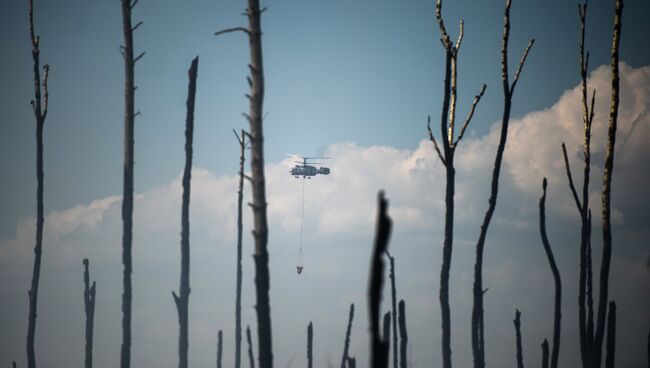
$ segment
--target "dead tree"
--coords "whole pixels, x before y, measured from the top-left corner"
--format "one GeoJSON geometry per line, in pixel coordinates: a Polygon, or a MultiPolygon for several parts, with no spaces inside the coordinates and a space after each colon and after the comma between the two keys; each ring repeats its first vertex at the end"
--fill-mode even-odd
{"type": "Polygon", "coordinates": [[[521,326],[520,317],[521,313],[517,308],[516,310],[515,318],[513,321],[515,329],[516,337],[516,359],[518,368],[523,368],[524,366],[523,362],[523,358],[521,338],[521,332],[520,330],[521,326]]]}
{"type": "Polygon", "coordinates": [[[179,320],[179,368],[188,368],[188,349],[189,345],[188,336],[188,324],[190,284],[190,244],[189,240],[190,232],[189,214],[192,160],[193,152],[194,112],[195,105],[196,83],[198,64],[198,56],[193,59],[188,73],[189,77],[188,95],[186,105],[187,111],[186,119],[185,142],[185,151],[186,155],[182,183],[183,190],[182,197],[181,228],[181,268],[179,294],[173,291],[172,292],[173,299],[177,308],[179,320]]]}
{"type": "Polygon", "coordinates": [[[237,238],[237,257],[236,280],[236,294],[235,317],[235,368],[240,368],[241,364],[241,342],[242,338],[241,325],[241,301],[242,279],[242,247],[243,225],[242,217],[243,203],[244,170],[245,156],[245,150],[247,145],[245,132],[242,128],[241,137],[233,128],[233,131],[240,145],[240,161],[239,174],[238,197],[237,238]]]}
{"type": "Polygon", "coordinates": [[[349,357],[347,363],[348,364],[347,367],[350,368],[356,368],[356,358],[354,357],[349,357]]]}
{"type": "Polygon", "coordinates": [[[250,326],[247,325],[247,329],[246,329],[248,348],[248,353],[250,368],[255,368],[255,363],[253,351],[251,333],[250,326]]]}
{"type": "Polygon", "coordinates": [[[382,341],[385,345],[386,347],[384,360],[386,361],[386,366],[387,368],[389,364],[388,359],[390,347],[390,337],[391,325],[390,327],[391,321],[391,312],[389,311],[384,314],[383,322],[383,326],[382,341]]]}
{"type": "Polygon", "coordinates": [[[516,71],[514,79],[510,84],[508,66],[508,44],[510,29],[510,12],[511,0],[506,0],[501,55],[501,67],[504,98],[504,105],[499,142],[492,175],[489,205],[482,223],[476,247],[476,260],[474,268],[473,303],[471,326],[471,333],[472,349],[475,368],[485,368],[484,323],[483,298],[484,293],[482,276],[483,260],[485,241],[489,225],[496,207],[499,182],[499,177],[508,131],[512,98],[522,70],[529,52],[534,43],[534,39],[530,41],[524,52],[516,71]]]}
{"type": "Polygon", "coordinates": [[[393,362],[394,368],[398,368],[398,344],[397,321],[397,313],[396,290],[396,284],[395,267],[394,256],[393,258],[387,250],[386,254],[389,259],[390,263],[390,269],[391,291],[392,313],[393,344],[393,362]]]}
{"type": "Polygon", "coordinates": [[[548,342],[545,338],[542,344],[542,368],[549,368],[549,353],[548,342]]]}
{"type": "Polygon", "coordinates": [[[85,324],[85,368],[91,368],[93,365],[93,340],[94,320],[95,306],[96,284],[95,280],[90,287],[89,275],[89,262],[87,258],[83,259],[84,271],[84,306],[86,319],[85,324]]]}
{"type": "Polygon", "coordinates": [[[561,144],[565,166],[570,188],[577,208],[580,214],[581,225],[580,261],[578,302],[579,306],[579,331],[581,356],[584,367],[591,367],[593,356],[592,348],[593,342],[593,310],[591,252],[591,217],[589,205],[589,192],[591,157],[590,145],[591,141],[591,130],[594,114],[595,90],[593,91],[590,104],[588,104],[588,85],[587,76],[589,57],[589,53],[585,54],[584,46],[586,22],[587,3],[578,6],[578,10],[580,21],[579,59],[581,80],[581,95],[583,115],[583,153],[584,161],[582,195],[582,199],[580,199],[573,182],[565,145],[561,144]]]}
{"type": "Polygon", "coordinates": [[[307,354],[308,368],[312,368],[313,366],[313,325],[311,321],[310,322],[307,329],[307,354]]]}
{"type": "Polygon", "coordinates": [[[124,156],[122,213],[123,231],[122,243],[123,281],[122,310],[122,339],[120,368],[129,368],[131,360],[131,343],[132,337],[131,333],[132,285],[132,243],[134,176],[134,140],[135,96],[134,71],[136,62],[144,56],[144,52],[134,57],[133,33],[143,22],[139,22],[132,27],[131,13],[138,0],[121,0],[122,20],[124,43],[121,50],[125,65],[125,109],[124,132],[124,156]]]}
{"type": "Polygon", "coordinates": [[[430,127],[430,116],[427,125],[428,132],[437,154],[446,170],[445,211],[445,226],[439,297],[441,306],[442,324],[442,346],[443,368],[451,368],[451,323],[449,301],[449,278],[453,245],[454,203],[455,187],[455,177],[454,156],[456,148],[463,136],[467,127],[471,120],[477,105],[484,93],[486,86],[483,85],[479,94],[475,96],[472,106],[457,138],[454,140],[454,130],[456,114],[457,88],[457,59],[463,36],[464,24],[461,20],[459,35],[454,45],[451,40],[446,30],[442,16],[442,0],[436,0],[436,18],[441,34],[441,41],[445,51],[445,66],[444,89],[440,130],[441,128],[442,152],[440,149],[430,127]]]}
{"type": "Polygon", "coordinates": [[[260,9],[259,0],[247,0],[248,6],[245,13],[248,18],[248,28],[240,27],[231,28],[216,32],[215,35],[238,31],[244,32],[249,37],[250,57],[249,69],[251,73],[247,80],[251,91],[247,95],[250,105],[248,114],[244,114],[249,123],[250,129],[248,136],[251,146],[251,172],[252,194],[253,200],[251,206],[253,211],[255,248],[254,260],[256,273],[255,278],[257,304],[256,308],[258,327],[258,339],[260,368],[273,368],[271,315],[269,294],[270,286],[268,244],[267,206],[265,189],[263,119],[264,80],[262,47],[261,14],[266,9],[260,9]]]}
{"type": "Polygon", "coordinates": [[[606,356],[606,362],[605,364],[606,368],[615,368],[615,351],[616,329],[616,304],[614,301],[610,301],[609,308],[607,326],[606,356]]]}
{"type": "Polygon", "coordinates": [[[380,308],[384,278],[384,263],[381,255],[387,250],[392,226],[392,222],[387,213],[388,203],[384,196],[384,192],[380,191],[378,195],[378,206],[376,232],[370,268],[368,292],[369,321],[371,336],[371,347],[370,366],[376,368],[387,368],[388,364],[388,355],[389,341],[382,339],[379,328],[380,308]]]}
{"type": "Polygon", "coordinates": [[[408,337],[406,325],[405,306],[405,302],[402,298],[399,303],[399,323],[400,345],[400,368],[407,368],[407,353],[408,337]]]}
{"type": "Polygon", "coordinates": [[[218,333],[217,352],[217,368],[222,368],[222,363],[223,343],[223,335],[222,330],[219,330],[218,333]]]}
{"type": "Polygon", "coordinates": [[[555,289],[554,310],[553,346],[551,356],[551,368],[557,368],[558,364],[561,330],[561,297],[562,293],[561,286],[561,279],[550,244],[548,240],[546,229],[545,204],[546,198],[547,181],[545,177],[543,180],[543,194],[539,202],[539,210],[540,232],[544,249],[547,256],[554,280],[555,289]]]}
{"type": "Polygon", "coordinates": [[[603,173],[602,202],[602,213],[601,218],[603,237],[603,249],[600,273],[599,286],[598,312],[596,322],[596,328],[594,338],[594,362],[596,368],[600,367],[602,346],[605,328],[605,318],[607,310],[609,274],[610,269],[612,246],[611,215],[611,187],[613,171],[619,100],[619,47],[621,31],[621,22],[623,6],[623,0],[616,0],[614,26],[611,54],[612,88],[606,155],[603,173]]]}
{"type": "Polygon", "coordinates": [[[33,0],[29,0],[29,29],[32,48],[33,68],[34,98],[31,102],[36,122],[36,135],[37,145],[36,162],[37,184],[37,210],[36,233],[36,242],[34,250],[34,261],[33,272],[30,289],[28,292],[29,306],[28,328],[26,345],[28,368],[36,368],[35,345],[35,336],[37,312],[38,291],[40,279],[42,248],[44,219],[43,188],[44,184],[43,151],[43,129],[48,110],[48,83],[49,65],[45,64],[43,68],[43,78],[41,79],[39,36],[35,34],[33,18],[33,0]]]}
{"type": "Polygon", "coordinates": [[[341,368],[345,368],[347,360],[349,356],[349,349],[351,332],[352,324],[354,316],[354,303],[351,303],[349,314],[349,317],[345,336],[343,354],[342,352],[341,368]]]}

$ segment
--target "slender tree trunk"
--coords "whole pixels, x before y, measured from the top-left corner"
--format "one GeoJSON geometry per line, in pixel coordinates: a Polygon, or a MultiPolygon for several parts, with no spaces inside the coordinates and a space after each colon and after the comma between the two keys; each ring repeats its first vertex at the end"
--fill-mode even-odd
{"type": "Polygon", "coordinates": [[[510,0],[506,0],[501,55],[503,89],[504,93],[504,107],[499,141],[492,175],[491,188],[488,208],[481,226],[476,248],[476,260],[474,268],[473,303],[471,326],[471,333],[472,349],[475,368],[485,368],[484,331],[484,321],[483,298],[484,293],[482,275],[484,247],[489,225],[496,207],[500,172],[508,131],[512,98],[521,71],[534,40],[530,41],[522,57],[516,72],[514,80],[510,83],[508,75],[508,44],[510,28],[510,0]]]}
{"type": "Polygon", "coordinates": [[[396,288],[396,282],[395,267],[394,256],[393,258],[387,250],[386,255],[388,256],[390,263],[390,269],[391,291],[392,313],[393,344],[393,362],[394,368],[398,368],[398,344],[397,321],[398,317],[397,316],[396,288]]]}
{"type": "Polygon", "coordinates": [[[611,54],[612,88],[607,147],[603,176],[602,203],[602,213],[603,249],[600,273],[600,286],[596,327],[594,342],[594,360],[596,368],[600,368],[602,345],[604,334],[608,295],[608,286],[612,246],[611,213],[611,186],[613,173],[619,99],[619,47],[621,31],[621,22],[623,6],[623,0],[616,0],[614,26],[611,54]]]}
{"type": "Polygon", "coordinates": [[[389,365],[389,358],[388,360],[390,348],[391,322],[391,312],[387,311],[384,315],[383,321],[383,325],[382,342],[385,346],[384,356],[383,359],[386,363],[385,363],[387,368],[389,365]]]}
{"type": "Polygon", "coordinates": [[[313,326],[311,320],[310,322],[307,331],[307,354],[308,368],[312,368],[313,366],[313,326]]]}
{"type": "Polygon", "coordinates": [[[402,298],[399,303],[399,323],[400,345],[400,368],[407,368],[407,353],[408,337],[406,323],[405,306],[405,302],[402,298]]]}
{"type": "Polygon", "coordinates": [[[223,343],[223,334],[222,330],[219,330],[218,333],[217,352],[217,368],[222,368],[222,363],[223,343]]]}
{"type": "Polygon", "coordinates": [[[349,316],[346,332],[344,343],[344,347],[342,357],[341,364],[341,368],[345,368],[346,363],[349,356],[349,349],[351,332],[352,324],[354,316],[354,303],[352,303],[350,307],[349,316]]]}
{"type": "Polygon", "coordinates": [[[44,185],[43,152],[43,129],[48,107],[48,91],[47,86],[49,67],[46,63],[43,67],[43,77],[41,81],[40,70],[40,51],[39,44],[40,38],[35,34],[33,18],[33,1],[29,0],[29,30],[32,47],[33,69],[34,98],[31,102],[36,122],[36,144],[37,202],[36,241],[34,252],[34,261],[33,272],[30,289],[28,292],[29,302],[28,327],[26,347],[27,352],[28,368],[36,368],[35,339],[38,294],[40,279],[43,234],[44,216],[43,189],[44,185]]]}
{"type": "Polygon", "coordinates": [[[516,308],[516,313],[514,321],[513,320],[516,334],[516,359],[518,368],[523,368],[524,366],[523,362],[523,358],[521,338],[521,330],[520,332],[521,325],[520,318],[521,312],[516,308]]]}
{"type": "Polygon", "coordinates": [[[247,337],[248,349],[248,353],[250,368],[255,368],[255,363],[253,351],[251,333],[250,327],[247,325],[246,333],[247,337]]]}
{"type": "Polygon", "coordinates": [[[562,293],[561,288],[561,279],[547,235],[546,228],[545,206],[547,183],[546,177],[543,180],[543,196],[540,198],[539,207],[540,230],[543,246],[547,256],[554,279],[555,288],[554,311],[553,348],[552,346],[551,363],[551,368],[557,368],[558,364],[561,330],[561,297],[562,293]]]}
{"type": "Polygon", "coordinates": [[[135,102],[134,97],[135,93],[134,74],[135,63],[145,54],[143,53],[134,58],[133,32],[142,22],[132,27],[131,12],[138,0],[121,0],[123,37],[124,37],[124,44],[121,48],[122,54],[125,64],[125,108],[124,131],[124,159],[122,215],[123,228],[122,245],[123,279],[122,312],[122,323],[121,368],[129,368],[131,363],[131,342],[132,338],[131,331],[132,287],[132,238],[133,216],[134,168],[134,136],[135,102]]]}
{"type": "Polygon", "coordinates": [[[549,353],[548,342],[545,338],[542,344],[542,368],[549,368],[549,353]]]}
{"type": "Polygon", "coordinates": [[[185,166],[182,181],[183,192],[182,197],[181,230],[181,265],[180,284],[179,295],[172,291],[172,295],[178,312],[179,322],[179,368],[188,368],[188,350],[189,346],[188,335],[188,329],[190,282],[190,230],[189,215],[192,161],[193,151],[194,114],[195,104],[197,70],[198,68],[198,55],[192,62],[188,73],[189,77],[188,96],[186,105],[187,109],[185,137],[185,166]]]}
{"type": "Polygon", "coordinates": [[[607,325],[607,331],[606,354],[606,368],[615,368],[615,355],[616,333],[616,304],[614,301],[610,301],[609,305],[609,309],[607,325]]]}
{"type": "Polygon", "coordinates": [[[387,249],[392,226],[392,222],[387,213],[388,203],[382,190],[378,196],[378,208],[375,241],[372,255],[368,290],[369,322],[371,334],[371,347],[370,366],[374,368],[387,368],[388,364],[387,354],[389,345],[389,341],[383,340],[380,334],[380,305],[382,297],[382,291],[384,279],[384,267],[382,255],[387,249]]]}
{"type": "Polygon", "coordinates": [[[93,340],[94,320],[95,306],[96,284],[94,280],[91,287],[90,285],[89,276],[89,262],[87,258],[83,260],[84,270],[84,306],[86,319],[85,326],[85,368],[92,368],[93,364],[93,340]]]}
{"type": "Polygon", "coordinates": [[[243,128],[240,136],[233,130],[240,145],[240,162],[239,175],[238,198],[237,237],[237,255],[236,278],[236,294],[235,317],[235,368],[240,368],[241,364],[241,342],[242,338],[241,323],[241,301],[242,279],[242,247],[243,225],[242,217],[243,203],[244,170],[246,141],[246,136],[243,128]]]}

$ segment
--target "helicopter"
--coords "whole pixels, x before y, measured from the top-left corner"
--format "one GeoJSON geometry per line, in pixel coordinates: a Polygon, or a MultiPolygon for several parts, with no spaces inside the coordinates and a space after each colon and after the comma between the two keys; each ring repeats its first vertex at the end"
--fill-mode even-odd
{"type": "Polygon", "coordinates": [[[286,154],[294,159],[293,163],[298,163],[294,167],[289,170],[290,174],[297,178],[301,176],[304,178],[311,179],[312,176],[321,175],[330,175],[330,169],[326,167],[322,167],[318,168],[314,165],[322,163],[318,162],[311,162],[308,160],[317,160],[330,159],[327,157],[306,157],[289,154],[286,154]]]}

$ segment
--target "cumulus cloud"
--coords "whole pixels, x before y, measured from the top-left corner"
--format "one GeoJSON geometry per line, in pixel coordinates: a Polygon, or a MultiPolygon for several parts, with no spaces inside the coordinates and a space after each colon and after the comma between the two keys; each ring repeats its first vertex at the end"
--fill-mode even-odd
{"type": "MultiPolygon", "coordinates": [[[[437,361],[440,352],[429,348],[439,345],[439,314],[436,298],[444,204],[444,171],[429,141],[423,140],[413,150],[382,146],[363,147],[347,141],[327,147],[332,174],[304,181],[289,176],[290,159],[266,166],[270,235],[274,332],[284,338],[275,342],[276,356],[286,360],[296,352],[295,341],[302,341],[303,326],[312,318],[319,327],[319,345],[337,347],[345,321],[345,311],[350,300],[363,306],[369,248],[372,240],[377,190],[385,189],[396,228],[391,247],[397,258],[400,289],[408,304],[415,360],[426,363],[437,361]],[[293,268],[298,246],[303,187],[306,272],[298,279],[293,268]]],[[[581,182],[582,125],[579,87],[567,90],[552,107],[512,119],[502,175],[500,194],[494,225],[487,239],[486,280],[492,287],[486,297],[486,329],[493,328],[495,338],[488,341],[489,360],[498,366],[510,365],[511,348],[498,342],[510,338],[511,331],[499,327],[511,320],[511,310],[518,305],[530,316],[525,329],[537,339],[549,333],[543,317],[550,308],[550,277],[538,239],[536,212],[542,177],[549,177],[549,230],[569,295],[575,288],[577,214],[568,189],[560,148],[562,141],[567,145],[575,181],[581,182]]],[[[119,344],[120,246],[120,197],[114,196],[46,215],[45,227],[44,279],[40,327],[45,336],[55,335],[65,323],[77,329],[70,343],[40,341],[54,365],[67,366],[81,354],[82,308],[79,300],[81,259],[89,255],[98,283],[97,359],[106,365],[115,364],[119,344]]],[[[621,336],[621,349],[640,347],[635,334],[648,326],[635,327],[630,321],[640,317],[646,325],[650,295],[645,291],[640,299],[620,286],[632,280],[642,291],[650,289],[647,273],[648,248],[647,216],[650,157],[650,67],[634,68],[621,64],[621,99],[614,183],[615,243],[629,241],[623,249],[616,244],[612,289],[622,309],[629,305],[633,313],[621,316],[622,326],[629,326],[632,337],[621,336]]],[[[176,317],[169,291],[177,285],[179,249],[181,184],[180,175],[166,184],[137,194],[135,205],[134,251],[135,315],[134,360],[145,366],[174,362],[176,317]]],[[[191,187],[192,307],[192,359],[199,365],[212,361],[214,332],[219,328],[231,331],[237,177],[194,167],[191,187]]],[[[453,347],[460,366],[469,365],[468,337],[474,240],[487,203],[488,185],[499,133],[497,122],[485,137],[466,136],[457,152],[456,241],[452,280],[455,329],[453,347]]],[[[25,292],[30,275],[34,233],[34,219],[24,219],[18,224],[14,238],[0,241],[0,281],[2,318],[14,320],[0,334],[0,350],[2,357],[17,349],[26,307],[25,292]]],[[[604,65],[593,72],[588,83],[597,90],[592,143],[593,154],[591,200],[594,215],[599,211],[599,193],[609,105],[609,72],[604,65]]],[[[565,346],[576,345],[574,298],[565,298],[565,346]]],[[[251,259],[245,257],[245,320],[254,322],[251,259]]],[[[365,358],[365,320],[361,317],[356,327],[353,347],[360,358],[365,358]]],[[[561,358],[567,366],[577,362],[569,347],[561,358]]],[[[250,210],[245,208],[245,229],[251,229],[250,210]]],[[[247,255],[252,252],[250,235],[245,237],[247,255]]],[[[530,339],[528,343],[536,348],[540,341],[530,339]]],[[[328,352],[319,352],[322,362],[328,352]]]]}

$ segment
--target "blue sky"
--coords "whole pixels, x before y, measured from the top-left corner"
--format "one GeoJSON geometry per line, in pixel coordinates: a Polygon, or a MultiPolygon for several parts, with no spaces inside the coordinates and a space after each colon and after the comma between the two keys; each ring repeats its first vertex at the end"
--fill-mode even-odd
{"type": "MultiPolygon", "coordinates": [[[[294,312],[321,316],[322,340],[336,362],[348,302],[363,303],[367,254],[373,221],[374,192],[384,186],[396,212],[395,254],[404,260],[404,295],[425,327],[414,326],[414,358],[422,365],[439,362],[439,312],[436,298],[441,218],[442,171],[426,138],[426,115],[436,122],[440,112],[444,55],[430,1],[283,1],[267,2],[263,21],[266,82],[266,155],[273,206],[272,243],[281,244],[272,258],[276,317],[288,340],[277,342],[279,362],[287,362],[293,352],[288,341],[302,332],[303,319],[291,320],[294,312]],[[312,183],[312,203],[307,205],[306,234],[314,234],[312,249],[306,248],[306,278],[283,273],[294,260],[297,185],[286,173],[285,153],[336,156],[331,177],[312,183]],[[328,299],[310,293],[312,289],[331,290],[337,296],[331,308],[323,308],[328,299]],[[308,299],[292,303],[294,291],[308,299]]],[[[76,295],[83,255],[96,256],[99,293],[109,307],[119,296],[119,214],[111,197],[122,195],[123,67],[119,47],[122,41],[118,1],[36,1],[35,22],[41,38],[41,61],[50,64],[50,110],[45,127],[45,209],[52,216],[45,244],[46,267],[61,286],[43,290],[54,311],[41,313],[43,356],[66,365],[77,352],[77,340],[56,341],[56,321],[74,321],[57,295],[76,295]]],[[[231,130],[246,127],[241,113],[247,110],[247,42],[242,34],[213,37],[216,30],[244,24],[243,1],[140,0],[133,19],[145,21],[135,34],[136,49],[147,52],[137,67],[136,188],[142,199],[140,230],[142,248],[176,251],[178,228],[178,176],[182,169],[187,68],[194,55],[200,56],[194,150],[198,202],[192,235],[199,257],[230,257],[230,237],[238,147],[231,130]]],[[[578,20],[576,3],[564,1],[514,0],[509,63],[513,70],[530,37],[536,40],[514,96],[513,113],[521,127],[509,143],[516,154],[509,164],[495,227],[495,256],[486,260],[492,280],[508,280],[506,290],[496,289],[490,305],[495,336],[511,338],[496,322],[512,320],[510,311],[517,302],[532,319],[526,347],[537,349],[544,324],[544,304],[531,303],[547,286],[526,292],[524,282],[548,281],[540,247],[521,249],[535,235],[535,209],[541,176],[549,176],[556,207],[557,243],[568,244],[559,267],[573,277],[574,255],[570,250],[578,229],[556,150],[561,139],[574,143],[572,160],[578,160],[580,123],[573,97],[578,80],[578,20]]],[[[33,236],[28,225],[35,212],[34,122],[29,101],[32,97],[31,53],[27,30],[27,1],[9,1],[0,4],[0,42],[6,51],[0,59],[0,170],[0,263],[2,300],[21,299],[28,286],[33,236]]],[[[449,32],[456,37],[458,20],[465,19],[465,36],[459,58],[459,118],[463,117],[482,82],[488,85],[458,159],[459,171],[459,215],[455,304],[458,326],[464,324],[473,243],[487,193],[486,176],[492,160],[490,127],[501,117],[502,97],[499,60],[503,13],[502,1],[447,1],[442,9],[449,32]]],[[[621,239],[633,244],[616,254],[618,265],[633,271],[615,274],[613,284],[622,286],[631,281],[647,286],[647,220],[642,209],[649,197],[641,189],[648,185],[648,123],[633,129],[633,120],[648,122],[650,48],[648,43],[650,3],[638,0],[625,2],[621,56],[628,74],[621,125],[629,153],[620,154],[619,205],[621,239]]],[[[160,264],[144,263],[135,282],[143,288],[165,289],[151,318],[137,327],[142,337],[177,333],[168,290],[176,286],[176,255],[164,253],[160,264]]],[[[606,119],[609,90],[606,83],[613,13],[612,1],[592,0],[589,5],[587,47],[591,54],[590,72],[599,67],[600,119],[606,119]]],[[[226,290],[210,282],[231,279],[196,261],[196,315],[206,317],[195,338],[212,334],[201,329],[227,325],[228,308],[200,294],[226,290]],[[213,316],[200,305],[214,307],[221,317],[213,316]]],[[[98,361],[113,365],[117,309],[104,313],[98,361]]],[[[23,333],[24,300],[0,304],[12,312],[11,332],[0,336],[0,359],[13,350],[4,343],[23,333]]],[[[619,297],[631,307],[627,326],[646,315],[642,329],[647,336],[649,293],[636,296],[621,291],[619,297]]],[[[353,346],[362,358],[366,350],[364,313],[359,313],[353,346]]],[[[467,330],[454,331],[455,360],[463,367],[467,330]]],[[[135,360],[145,366],[162,362],[148,360],[150,350],[140,345],[135,360]]],[[[574,302],[568,296],[565,329],[573,330],[574,302]]],[[[211,362],[212,349],[196,347],[195,361],[211,362]]],[[[501,362],[502,347],[489,345],[488,361],[501,362]]],[[[594,179],[592,204],[598,205],[599,179],[594,179]]],[[[563,359],[569,366],[576,361],[565,349],[563,359]]],[[[576,337],[567,332],[567,347],[576,337]]],[[[331,357],[320,351],[321,362],[331,357]]]]}

